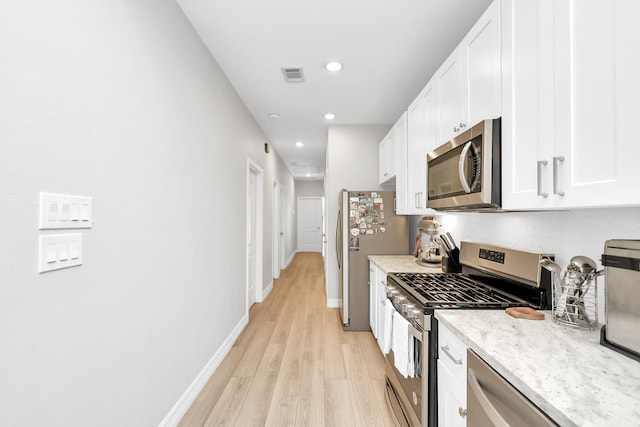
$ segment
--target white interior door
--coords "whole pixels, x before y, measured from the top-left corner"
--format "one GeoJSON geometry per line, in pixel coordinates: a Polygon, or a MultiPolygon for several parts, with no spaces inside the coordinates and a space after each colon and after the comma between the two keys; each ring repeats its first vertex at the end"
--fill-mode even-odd
{"type": "Polygon", "coordinates": [[[322,234],[322,225],[323,221],[322,214],[322,198],[312,198],[300,197],[297,202],[298,220],[298,230],[297,234],[298,238],[298,251],[303,252],[322,252],[323,237],[322,234]]]}
{"type": "Polygon", "coordinates": [[[273,244],[272,253],[272,258],[273,278],[277,280],[280,276],[280,251],[281,241],[280,236],[281,232],[280,225],[280,184],[274,180],[273,185],[273,193],[272,191],[273,203],[272,207],[273,211],[272,231],[273,229],[272,240],[273,244]]]}
{"type": "Polygon", "coordinates": [[[263,301],[262,277],[263,272],[262,268],[263,258],[263,229],[264,197],[263,183],[264,175],[262,169],[248,158],[247,167],[247,175],[246,194],[247,200],[246,223],[246,266],[247,312],[254,303],[263,301]]]}
{"type": "Polygon", "coordinates": [[[280,269],[286,268],[286,213],[285,200],[286,202],[285,191],[285,187],[281,186],[280,185],[279,207],[279,241],[279,265],[280,269]]]}
{"type": "Polygon", "coordinates": [[[256,227],[257,210],[256,206],[257,180],[257,174],[255,170],[249,169],[248,195],[247,199],[248,213],[247,236],[247,280],[248,306],[251,307],[256,301],[256,227]]]}

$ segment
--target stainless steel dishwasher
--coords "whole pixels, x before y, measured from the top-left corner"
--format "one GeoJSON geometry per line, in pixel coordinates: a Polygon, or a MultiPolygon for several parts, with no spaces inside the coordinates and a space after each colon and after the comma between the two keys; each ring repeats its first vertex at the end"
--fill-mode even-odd
{"type": "Polygon", "coordinates": [[[467,349],[467,426],[474,426],[523,427],[552,426],[557,425],[515,388],[472,351],[467,349]]]}

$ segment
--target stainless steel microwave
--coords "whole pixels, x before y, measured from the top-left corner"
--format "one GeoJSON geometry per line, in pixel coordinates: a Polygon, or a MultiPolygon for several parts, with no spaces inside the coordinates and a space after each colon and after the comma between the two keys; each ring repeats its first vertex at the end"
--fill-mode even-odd
{"type": "Polygon", "coordinates": [[[489,120],[485,120],[475,125],[448,142],[437,148],[427,154],[427,186],[428,192],[427,207],[442,210],[462,210],[499,209],[501,205],[501,118],[489,120]]]}

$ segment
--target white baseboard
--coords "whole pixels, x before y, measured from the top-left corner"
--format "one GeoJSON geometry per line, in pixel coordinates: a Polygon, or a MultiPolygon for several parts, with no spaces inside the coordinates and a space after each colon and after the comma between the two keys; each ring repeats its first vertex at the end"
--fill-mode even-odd
{"type": "Polygon", "coordinates": [[[273,289],[273,287],[274,283],[272,279],[267,287],[263,290],[262,301],[265,301],[266,299],[273,289]]]}
{"type": "Polygon", "coordinates": [[[196,378],[165,417],[159,425],[159,427],[172,427],[177,426],[179,422],[195,400],[217,368],[229,352],[235,342],[249,321],[247,312],[221,346],[201,371],[196,378]]]}
{"type": "Polygon", "coordinates": [[[339,308],[341,305],[341,299],[327,299],[327,307],[330,308],[339,308]]]}
{"type": "Polygon", "coordinates": [[[297,252],[298,251],[294,251],[289,257],[286,262],[286,264],[285,268],[289,268],[288,267],[291,263],[297,252]]]}

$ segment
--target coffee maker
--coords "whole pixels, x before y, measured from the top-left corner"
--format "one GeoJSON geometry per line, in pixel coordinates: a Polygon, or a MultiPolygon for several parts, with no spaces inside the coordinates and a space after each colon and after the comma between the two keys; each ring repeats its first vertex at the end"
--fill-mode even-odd
{"type": "Polygon", "coordinates": [[[419,255],[419,260],[424,263],[430,266],[441,266],[443,250],[440,244],[438,243],[437,238],[440,234],[440,224],[436,221],[435,217],[423,217],[418,226],[419,231],[428,235],[430,240],[425,244],[420,244],[419,255]]]}

